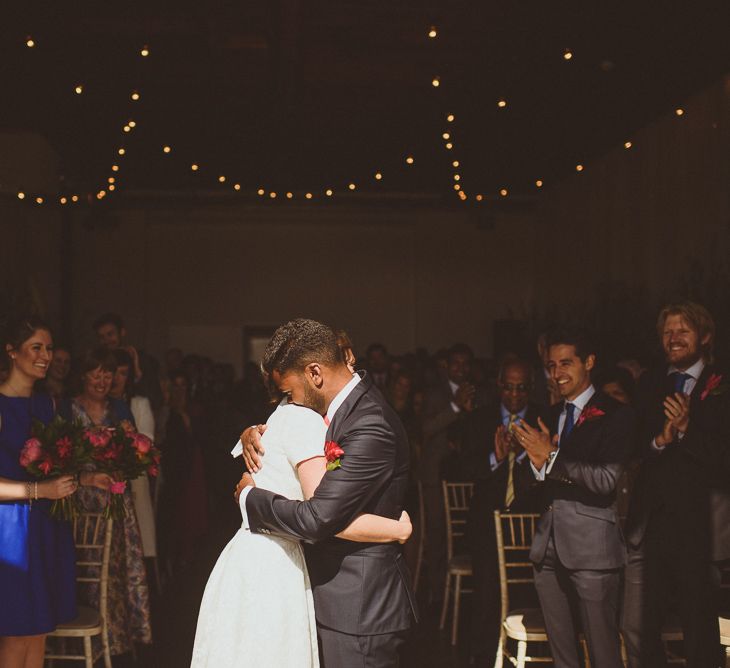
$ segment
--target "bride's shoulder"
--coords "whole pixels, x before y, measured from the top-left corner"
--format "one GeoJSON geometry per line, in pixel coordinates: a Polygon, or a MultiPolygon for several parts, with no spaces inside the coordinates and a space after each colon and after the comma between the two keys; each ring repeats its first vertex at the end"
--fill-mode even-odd
{"type": "Polygon", "coordinates": [[[285,423],[288,428],[301,429],[305,429],[317,431],[326,431],[323,417],[315,411],[306,407],[297,404],[289,403],[281,403],[271,417],[276,419],[276,421],[285,423]]]}

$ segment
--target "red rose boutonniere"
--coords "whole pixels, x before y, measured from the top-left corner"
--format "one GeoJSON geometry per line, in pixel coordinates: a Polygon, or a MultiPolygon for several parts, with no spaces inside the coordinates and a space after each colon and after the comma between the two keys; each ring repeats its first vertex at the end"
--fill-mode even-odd
{"type": "Polygon", "coordinates": [[[326,470],[331,471],[341,467],[341,457],[345,454],[343,449],[334,441],[326,441],[324,449],[327,462],[326,470]]]}
{"type": "Polygon", "coordinates": [[[709,379],[700,397],[703,402],[709,395],[714,395],[721,394],[726,389],[725,386],[720,386],[724,376],[717,374],[712,374],[709,379]]]}
{"type": "Polygon", "coordinates": [[[595,406],[587,406],[582,412],[575,426],[576,428],[586,421],[593,420],[601,417],[605,415],[605,412],[599,408],[595,406]]]}

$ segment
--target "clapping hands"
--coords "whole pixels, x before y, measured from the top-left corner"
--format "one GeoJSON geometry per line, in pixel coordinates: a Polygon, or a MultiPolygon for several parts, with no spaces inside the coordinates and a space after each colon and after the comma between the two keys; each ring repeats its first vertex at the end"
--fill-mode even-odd
{"type": "Polygon", "coordinates": [[[547,460],[550,453],[558,448],[551,438],[549,430],[542,420],[538,417],[538,429],[532,427],[523,420],[513,423],[513,432],[516,437],[518,442],[526,451],[530,460],[536,469],[540,470],[547,460]]]}

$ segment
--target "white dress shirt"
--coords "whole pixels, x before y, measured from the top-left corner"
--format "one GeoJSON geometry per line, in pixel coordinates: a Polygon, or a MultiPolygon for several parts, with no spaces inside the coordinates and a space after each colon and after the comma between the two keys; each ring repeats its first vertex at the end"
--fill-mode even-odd
{"type": "MultiPolygon", "coordinates": [[[[571,402],[564,402],[562,411],[559,417],[557,434],[561,434],[564,426],[567,414],[565,407],[566,403],[572,403],[575,407],[573,412],[574,428],[587,404],[595,393],[595,389],[592,384],[582,393],[571,402]]],[[[542,481],[550,471],[555,461],[559,455],[559,449],[548,465],[544,463],[539,472],[534,465],[530,462],[531,467],[537,479],[542,481]]],[[[558,442],[558,449],[560,446],[560,442],[558,442]]]]}
{"type": "MultiPolygon", "coordinates": [[[[326,417],[327,424],[330,424],[338,410],[352,391],[361,380],[360,374],[355,373],[352,378],[338,393],[331,402],[327,410],[326,417]]],[[[239,497],[239,506],[241,511],[244,529],[250,532],[250,528],[246,509],[246,499],[251,490],[255,487],[248,485],[242,491],[239,497]]],[[[322,445],[324,455],[324,442],[322,445]]]]}

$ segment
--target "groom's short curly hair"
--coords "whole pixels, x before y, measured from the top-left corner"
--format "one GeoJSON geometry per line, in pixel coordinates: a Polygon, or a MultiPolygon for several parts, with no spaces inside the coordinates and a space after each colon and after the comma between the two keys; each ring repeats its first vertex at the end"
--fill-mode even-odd
{"type": "Polygon", "coordinates": [[[269,378],[274,371],[282,375],[293,370],[302,371],[309,363],[318,362],[329,365],[343,364],[343,358],[335,333],[329,326],[310,319],[299,318],[291,321],[281,326],[276,330],[264,351],[261,364],[263,373],[269,378]]]}

